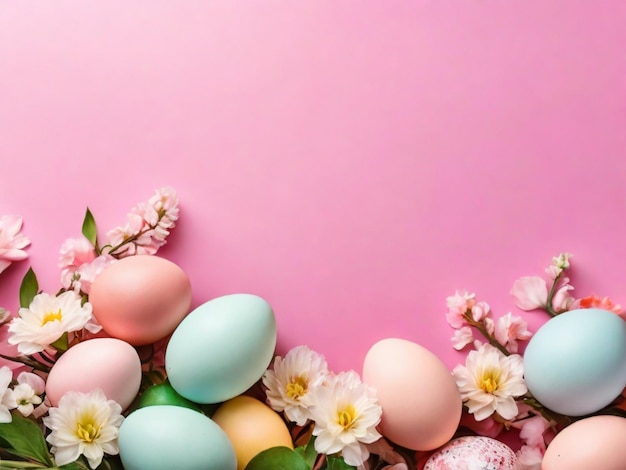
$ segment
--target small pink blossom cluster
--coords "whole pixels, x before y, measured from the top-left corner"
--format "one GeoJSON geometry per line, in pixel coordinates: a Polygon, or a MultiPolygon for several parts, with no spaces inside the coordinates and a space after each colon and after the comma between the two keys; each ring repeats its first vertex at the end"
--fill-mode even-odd
{"type": "Polygon", "coordinates": [[[455,330],[452,340],[454,349],[460,350],[470,344],[475,342],[474,332],[476,328],[492,344],[500,349],[504,349],[510,353],[516,353],[518,349],[518,341],[527,341],[532,335],[527,328],[527,323],[521,316],[515,316],[510,312],[494,320],[490,306],[484,301],[476,301],[475,294],[464,291],[458,292],[447,298],[448,311],[446,315],[447,321],[455,330]]]}
{"type": "Polygon", "coordinates": [[[67,239],[62,245],[58,264],[61,269],[61,283],[64,289],[88,294],[94,279],[109,264],[118,259],[128,256],[144,254],[155,254],[161,246],[165,244],[171,229],[175,227],[179,212],[177,194],[172,188],[167,187],[159,189],[147,202],[142,202],[135,206],[127,216],[127,224],[117,227],[107,232],[108,243],[101,247],[85,236],[67,239]]]}

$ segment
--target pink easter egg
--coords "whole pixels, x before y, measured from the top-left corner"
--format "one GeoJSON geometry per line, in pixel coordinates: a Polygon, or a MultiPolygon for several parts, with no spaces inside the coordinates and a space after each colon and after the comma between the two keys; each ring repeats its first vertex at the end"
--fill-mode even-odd
{"type": "Polygon", "coordinates": [[[623,470],[626,466],[626,448],[624,441],[626,434],[626,418],[608,415],[590,417],[579,420],[568,426],[556,435],[547,447],[542,464],[542,470],[623,470]]]}
{"type": "Polygon", "coordinates": [[[144,345],[153,343],[171,334],[181,321],[189,312],[191,301],[191,285],[187,276],[180,267],[170,261],[160,257],[151,255],[138,255],[124,258],[108,265],[92,284],[88,300],[92,305],[94,315],[106,333],[111,336],[135,345],[144,345]]]}
{"type": "Polygon", "coordinates": [[[449,441],[457,430],[460,420],[462,408],[462,401],[453,376],[442,361],[434,354],[418,344],[403,339],[390,338],[379,341],[371,347],[365,358],[363,366],[363,381],[376,389],[379,403],[383,411],[379,430],[386,438],[406,448],[423,451],[433,450],[449,441]]]}
{"type": "Polygon", "coordinates": [[[468,436],[455,439],[447,444],[430,456],[425,465],[423,470],[457,470],[461,469],[468,470],[514,470],[516,463],[516,456],[512,449],[503,443],[491,438],[479,436],[468,436]]]}
{"type": "Polygon", "coordinates": [[[135,349],[129,344],[118,339],[110,338],[97,338],[82,342],[68,349],[53,365],[46,382],[46,394],[53,406],[57,406],[58,402],[65,393],[71,391],[87,393],[98,388],[102,390],[107,398],[116,401],[125,409],[132,403],[140,388],[142,372],[140,359],[135,349]]]}

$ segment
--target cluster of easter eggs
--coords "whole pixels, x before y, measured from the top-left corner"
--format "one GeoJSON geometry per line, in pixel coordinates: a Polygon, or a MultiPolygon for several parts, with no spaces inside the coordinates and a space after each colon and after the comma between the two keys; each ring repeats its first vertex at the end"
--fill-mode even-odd
{"type": "MultiPolygon", "coordinates": [[[[45,388],[53,407],[67,391],[90,391],[97,387],[127,410],[138,396],[142,377],[142,366],[136,348],[169,337],[165,356],[166,382],[147,389],[121,426],[119,436],[120,457],[126,470],[144,469],[199,468],[210,470],[242,470],[258,452],[274,446],[293,447],[290,435],[281,417],[262,402],[243,394],[261,378],[273,358],[276,341],[276,322],[271,306],[262,298],[249,294],[232,294],[212,299],[191,311],[191,282],[176,264],[156,256],[142,255],[125,258],[109,265],[93,283],[90,294],[94,315],[109,337],[86,340],[69,349],[52,367],[45,388]],[[216,405],[210,418],[203,411],[204,405],[216,405]]],[[[425,468],[454,469],[459,459],[476,461],[474,468],[513,469],[516,455],[505,445],[489,438],[467,437],[450,441],[459,427],[463,403],[452,375],[443,362],[422,346],[403,339],[387,338],[373,345],[364,357],[362,380],[375,389],[383,412],[378,430],[389,440],[410,450],[434,451],[425,468]]],[[[532,338],[523,357],[528,388],[540,403],[555,412],[576,416],[592,413],[608,405],[626,386],[626,322],[610,312],[588,310],[567,312],[547,322],[532,338]]],[[[584,468],[585,457],[581,456],[583,436],[604,434],[607,451],[619,448],[616,437],[626,435],[626,418],[604,416],[583,419],[559,433],[547,449],[544,468],[550,470],[584,468]]]]}

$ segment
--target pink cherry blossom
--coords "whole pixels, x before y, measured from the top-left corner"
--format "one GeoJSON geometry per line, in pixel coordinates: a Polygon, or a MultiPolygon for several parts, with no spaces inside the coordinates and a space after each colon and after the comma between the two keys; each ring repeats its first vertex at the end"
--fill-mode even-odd
{"type": "Polygon", "coordinates": [[[516,463],[515,470],[541,470],[541,465],[543,458],[543,453],[541,450],[531,446],[525,445],[520,448],[520,450],[516,454],[516,463]]]}
{"type": "Polygon", "coordinates": [[[527,311],[542,308],[546,306],[548,295],[548,290],[546,281],[542,278],[537,276],[527,276],[516,280],[511,290],[511,295],[513,296],[515,304],[521,309],[527,311]]]}
{"type": "Polygon", "coordinates": [[[22,221],[21,217],[13,215],[0,216],[0,273],[10,266],[11,262],[26,259],[29,255],[22,249],[30,245],[30,240],[21,233],[22,221]]]}
{"type": "Polygon", "coordinates": [[[479,322],[483,320],[489,316],[491,312],[490,307],[487,303],[483,301],[479,301],[474,304],[471,308],[471,314],[474,321],[479,322]]]}
{"type": "Polygon", "coordinates": [[[559,284],[560,284],[555,293],[552,299],[552,307],[555,312],[561,312],[569,310],[571,306],[575,300],[570,294],[569,296],[569,291],[574,290],[574,287],[568,284],[570,279],[564,277],[559,284]]]}
{"type": "Polygon", "coordinates": [[[463,348],[474,341],[473,333],[472,329],[468,326],[464,326],[459,329],[456,329],[452,338],[451,339],[454,349],[459,350],[463,349],[463,348]]]}
{"type": "Polygon", "coordinates": [[[83,264],[91,262],[96,256],[95,248],[93,246],[85,237],[78,238],[69,238],[61,245],[60,254],[58,265],[61,269],[77,268],[83,264]]]}
{"type": "Polygon", "coordinates": [[[475,305],[475,295],[464,290],[460,292],[456,291],[454,295],[447,297],[446,301],[448,309],[446,316],[448,323],[454,328],[459,328],[465,325],[466,323],[463,315],[475,305]]]}
{"type": "Polygon", "coordinates": [[[511,312],[499,318],[495,325],[495,339],[501,344],[511,353],[516,353],[518,350],[518,340],[524,341],[530,339],[532,333],[528,331],[527,326],[528,326],[527,322],[518,316],[513,316],[511,312]]]}

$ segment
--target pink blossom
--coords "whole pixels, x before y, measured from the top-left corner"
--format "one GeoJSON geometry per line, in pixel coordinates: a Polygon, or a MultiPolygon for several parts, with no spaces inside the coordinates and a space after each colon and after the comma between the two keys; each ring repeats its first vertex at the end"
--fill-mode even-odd
{"type": "Polygon", "coordinates": [[[518,345],[517,340],[521,340],[524,341],[529,339],[533,334],[527,330],[527,322],[518,316],[513,316],[511,312],[499,318],[496,323],[495,328],[495,337],[497,341],[507,349],[510,353],[516,353],[518,350],[518,345]]]}
{"type": "Polygon", "coordinates": [[[26,259],[29,255],[22,249],[30,245],[30,240],[20,232],[22,225],[22,218],[18,216],[8,215],[0,217],[0,273],[10,266],[11,262],[26,259]]]}
{"type": "Polygon", "coordinates": [[[471,312],[473,320],[477,322],[481,321],[490,315],[490,307],[485,301],[480,301],[476,303],[471,307],[471,312]]]}
{"type": "Polygon", "coordinates": [[[514,299],[515,304],[521,309],[527,311],[545,307],[547,302],[548,292],[546,281],[542,278],[537,276],[527,276],[516,280],[511,290],[511,293],[514,299]]]}
{"type": "Polygon", "coordinates": [[[96,256],[95,248],[84,236],[79,238],[69,238],[61,245],[60,254],[58,265],[61,269],[77,268],[83,264],[91,262],[96,256]]]}
{"type": "Polygon", "coordinates": [[[45,382],[43,378],[33,373],[29,372],[21,372],[17,377],[17,384],[28,384],[33,390],[37,395],[43,394],[45,390],[45,382]]]}
{"type": "Polygon", "coordinates": [[[473,333],[472,329],[468,326],[464,326],[459,329],[455,330],[451,340],[453,344],[453,348],[457,350],[461,350],[466,346],[474,341],[473,333]]]}
{"type": "Polygon", "coordinates": [[[563,277],[560,283],[561,284],[556,291],[552,299],[552,306],[553,310],[557,312],[561,312],[569,310],[575,299],[567,293],[575,288],[568,284],[569,278],[563,277]]]}
{"type": "Polygon", "coordinates": [[[454,295],[447,297],[446,301],[448,309],[446,316],[448,323],[454,328],[459,328],[466,324],[464,317],[465,313],[475,305],[475,295],[464,290],[460,292],[456,291],[454,295]]]}
{"type": "Polygon", "coordinates": [[[465,411],[463,411],[459,425],[467,428],[479,435],[492,438],[496,438],[504,429],[504,425],[496,420],[492,417],[489,417],[483,420],[479,421],[476,420],[473,414],[470,414],[465,411]]]}
{"type": "Polygon", "coordinates": [[[544,436],[545,431],[550,427],[550,423],[540,415],[534,415],[534,416],[514,422],[511,426],[520,429],[519,436],[523,443],[531,447],[545,451],[546,447],[544,436]]]}
{"type": "Polygon", "coordinates": [[[178,218],[178,201],[175,191],[170,188],[160,188],[150,199],[147,203],[140,203],[135,206],[128,215],[128,223],[124,226],[117,227],[108,232],[110,243],[109,253],[119,258],[127,256],[146,254],[152,255],[156,253],[160,247],[166,243],[166,239],[178,218]]]}
{"type": "Polygon", "coordinates": [[[543,458],[543,453],[540,449],[527,445],[523,445],[520,449],[516,454],[516,463],[515,470],[541,470],[541,465],[543,458]]]}

